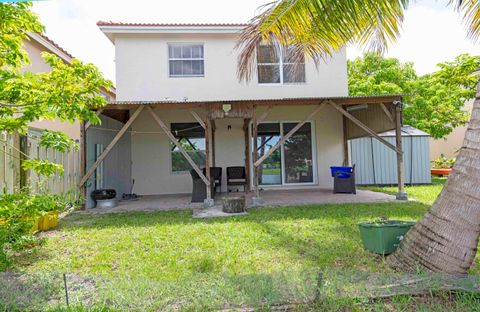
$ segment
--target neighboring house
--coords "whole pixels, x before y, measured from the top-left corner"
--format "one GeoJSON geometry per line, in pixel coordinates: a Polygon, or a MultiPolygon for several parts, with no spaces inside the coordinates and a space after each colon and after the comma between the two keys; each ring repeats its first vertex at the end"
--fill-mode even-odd
{"type": "MultiPolygon", "coordinates": [[[[105,188],[115,188],[118,194],[134,192],[141,195],[154,195],[188,193],[192,191],[191,162],[195,163],[194,169],[214,166],[223,168],[221,191],[227,192],[226,167],[241,166],[246,168],[248,187],[258,197],[260,188],[332,188],[330,166],[342,164],[348,158],[346,140],[394,129],[401,124],[401,118],[396,119],[396,107],[401,117],[401,96],[348,97],[345,48],[319,64],[307,59],[292,72],[288,51],[265,45],[258,46],[256,72],[253,80],[247,83],[239,81],[237,77],[237,60],[239,52],[235,47],[239,32],[246,26],[242,24],[138,24],[99,22],[98,26],[115,46],[117,99],[102,111],[103,125],[87,128],[86,173],[82,182],[87,182],[87,195],[98,186],[105,188]]],[[[205,182],[209,176],[201,176],[205,182]]]]}
{"type": "MultiPolygon", "coordinates": [[[[438,158],[443,154],[448,158],[452,158],[457,156],[458,152],[462,145],[468,125],[467,125],[454,128],[452,132],[444,138],[440,139],[430,139],[430,160],[434,160],[438,158]]],[[[464,109],[470,114],[473,108],[473,100],[470,100],[465,104],[464,109]]]]}
{"type": "MultiPolygon", "coordinates": [[[[54,54],[68,64],[71,64],[74,57],[45,35],[34,33],[28,33],[29,40],[24,40],[24,48],[27,52],[30,59],[30,64],[24,67],[22,71],[27,71],[35,73],[51,71],[51,69],[41,55],[42,52],[46,52],[54,54]]],[[[30,124],[30,128],[63,131],[73,139],[78,141],[80,138],[80,122],[77,121],[73,123],[63,122],[56,120],[42,120],[40,121],[36,121],[30,124]]],[[[102,93],[108,100],[110,102],[115,100],[115,90],[109,91],[103,90],[102,93]]]]}
{"type": "MultiPolygon", "coordinates": [[[[35,121],[29,124],[28,136],[21,136],[2,134],[3,143],[1,147],[4,151],[0,157],[0,187],[8,192],[12,191],[17,187],[26,185],[27,183],[35,188],[39,178],[32,172],[26,175],[22,175],[20,168],[21,156],[19,150],[29,155],[29,157],[47,159],[54,162],[64,164],[65,174],[61,176],[52,177],[47,183],[46,187],[51,191],[58,193],[70,191],[77,187],[80,170],[80,151],[72,151],[65,154],[61,154],[54,151],[39,147],[38,142],[38,138],[44,130],[64,131],[74,141],[79,142],[81,137],[81,123],[77,121],[73,123],[47,119],[35,121]]],[[[27,65],[21,70],[24,72],[31,72],[36,73],[47,72],[51,70],[50,66],[46,63],[42,56],[42,52],[46,52],[54,54],[66,63],[70,65],[74,57],[45,35],[36,33],[29,33],[23,47],[27,53],[31,63],[27,65]]],[[[101,92],[110,102],[115,100],[115,91],[102,90],[101,92]]]]}

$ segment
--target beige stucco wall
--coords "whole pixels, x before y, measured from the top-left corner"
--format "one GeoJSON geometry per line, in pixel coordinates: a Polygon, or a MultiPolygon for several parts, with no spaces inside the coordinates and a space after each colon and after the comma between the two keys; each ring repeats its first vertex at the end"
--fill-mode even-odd
{"type": "MultiPolygon", "coordinates": [[[[448,158],[456,157],[458,153],[456,152],[461,148],[467,127],[468,126],[462,126],[454,129],[449,135],[442,139],[430,139],[430,159],[433,160],[441,156],[442,153],[448,158]]],[[[473,99],[465,104],[465,110],[471,113],[473,106],[473,99]]]]}
{"type": "MultiPolygon", "coordinates": [[[[135,181],[134,192],[141,195],[187,193],[191,192],[191,178],[189,173],[171,173],[170,151],[168,138],[164,134],[148,112],[144,110],[132,126],[132,177],[135,181]]],[[[314,153],[317,157],[317,173],[315,186],[326,187],[332,187],[332,182],[329,171],[329,166],[341,164],[343,158],[342,139],[342,116],[332,108],[328,106],[317,114],[313,120],[315,132],[316,149],[314,153]]],[[[244,165],[244,137],[242,128],[243,120],[239,119],[225,119],[216,121],[215,147],[216,165],[224,168],[235,165],[244,165]],[[228,125],[231,125],[231,130],[228,130],[228,125]]],[[[298,107],[275,107],[270,113],[266,121],[302,121],[314,107],[310,106],[300,106],[298,107]]],[[[173,122],[196,122],[187,110],[159,110],[155,111],[165,123],[169,124],[173,122]]],[[[198,114],[203,117],[204,113],[197,109],[198,114]]],[[[258,109],[260,114],[262,109],[258,109]]]]}
{"type": "Polygon", "coordinates": [[[117,99],[121,101],[132,100],[159,100],[167,98],[177,100],[222,100],[301,97],[342,96],[347,95],[347,72],[345,51],[335,54],[327,63],[321,62],[317,68],[312,61],[307,61],[306,68],[306,83],[291,85],[258,85],[256,76],[249,84],[239,82],[237,78],[237,61],[238,51],[234,49],[236,34],[117,34],[115,38],[115,48],[117,99]],[[173,42],[192,43],[204,43],[205,77],[173,78],[168,77],[168,44],[173,42]]]}
{"type": "Polygon", "coordinates": [[[46,63],[41,55],[41,52],[51,52],[46,50],[43,46],[33,40],[24,40],[24,46],[23,46],[27,53],[30,59],[30,64],[26,65],[22,70],[22,72],[30,71],[35,73],[40,72],[47,72],[51,70],[50,66],[46,63]]]}
{"type": "MultiPolygon", "coordinates": [[[[50,66],[45,62],[41,55],[41,52],[50,52],[43,47],[43,46],[36,42],[32,40],[24,40],[24,47],[27,52],[30,59],[30,64],[26,66],[21,70],[25,72],[28,71],[36,73],[41,72],[47,72],[51,70],[50,66]]],[[[53,130],[58,131],[63,131],[73,139],[76,140],[80,139],[80,123],[76,121],[75,123],[64,122],[57,120],[39,120],[29,124],[29,126],[34,128],[41,129],[53,130]]]]}

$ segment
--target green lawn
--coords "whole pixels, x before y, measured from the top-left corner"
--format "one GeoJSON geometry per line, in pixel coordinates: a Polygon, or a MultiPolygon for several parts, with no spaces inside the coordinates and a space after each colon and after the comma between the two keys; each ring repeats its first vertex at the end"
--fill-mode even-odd
{"type": "MultiPolygon", "coordinates": [[[[434,201],[442,189],[447,179],[446,178],[432,177],[432,184],[428,185],[422,185],[406,186],[405,189],[408,195],[409,199],[415,200],[423,203],[431,205],[434,201]]],[[[398,188],[395,186],[380,187],[370,186],[368,187],[362,187],[362,189],[369,189],[369,190],[382,192],[394,195],[398,192],[398,188]]]]}
{"type": "MultiPolygon", "coordinates": [[[[73,214],[62,221],[58,230],[45,233],[45,243],[33,252],[18,256],[12,270],[24,273],[27,277],[22,283],[26,285],[36,284],[36,292],[57,296],[59,300],[47,303],[51,306],[62,304],[63,284],[61,273],[67,273],[71,303],[100,306],[105,305],[114,310],[213,309],[233,307],[257,306],[266,309],[271,305],[296,302],[295,309],[335,310],[340,308],[370,310],[386,309],[393,311],[422,306],[433,311],[454,308],[476,304],[478,298],[464,295],[443,300],[437,296],[429,299],[398,296],[386,301],[370,301],[339,297],[332,285],[342,278],[374,272],[388,274],[393,273],[382,257],[371,254],[363,249],[357,226],[358,221],[373,220],[380,216],[404,220],[418,220],[430,206],[419,201],[370,204],[328,205],[253,209],[246,216],[200,220],[191,218],[191,211],[97,215],[73,214]],[[326,293],[320,303],[311,304],[311,300],[315,295],[316,278],[320,272],[324,273],[326,293]],[[304,306],[298,302],[310,301],[304,306]]],[[[425,202],[431,202],[439,189],[439,185],[418,192],[425,202]],[[427,199],[427,192],[433,198],[427,199]]],[[[29,294],[19,285],[11,294],[10,301],[18,301],[19,296],[29,294]]],[[[46,304],[40,297],[35,304],[46,304]]],[[[417,193],[413,187],[410,194],[417,193]]]]}

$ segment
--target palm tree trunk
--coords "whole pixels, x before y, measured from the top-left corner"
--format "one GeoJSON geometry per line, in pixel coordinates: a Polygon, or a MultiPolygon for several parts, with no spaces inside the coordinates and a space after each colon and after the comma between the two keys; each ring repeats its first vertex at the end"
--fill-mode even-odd
{"type": "Polygon", "coordinates": [[[443,190],[433,205],[422,219],[408,233],[397,250],[388,258],[392,266],[400,270],[410,272],[418,270],[430,272],[442,272],[452,274],[465,274],[472,264],[476,254],[480,231],[480,84],[479,82],[470,122],[460,151],[453,169],[443,190]]]}

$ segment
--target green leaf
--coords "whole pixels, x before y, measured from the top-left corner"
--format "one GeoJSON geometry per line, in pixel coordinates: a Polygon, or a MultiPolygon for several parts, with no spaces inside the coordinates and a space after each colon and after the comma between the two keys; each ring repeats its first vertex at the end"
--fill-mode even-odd
{"type": "Polygon", "coordinates": [[[45,146],[43,147],[51,148],[58,151],[63,153],[68,151],[72,145],[77,151],[79,146],[67,135],[63,132],[59,131],[44,130],[42,133],[40,140],[40,145],[45,146]]]}
{"type": "Polygon", "coordinates": [[[50,176],[56,173],[60,175],[62,175],[64,171],[63,170],[63,166],[60,164],[53,163],[47,160],[35,159],[27,159],[29,160],[24,160],[22,163],[22,170],[26,170],[30,169],[41,175],[50,176]]]}

